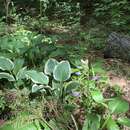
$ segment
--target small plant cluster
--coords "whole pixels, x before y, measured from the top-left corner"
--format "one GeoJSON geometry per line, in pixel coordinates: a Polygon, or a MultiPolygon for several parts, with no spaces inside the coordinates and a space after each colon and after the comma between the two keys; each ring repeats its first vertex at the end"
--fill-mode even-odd
{"type": "MultiPolygon", "coordinates": [[[[71,42],[71,38],[68,34],[67,36],[64,34],[60,35],[56,34],[56,35],[42,34],[38,34],[34,32],[27,30],[23,27],[20,27],[20,28],[16,30],[10,34],[6,35],[3,35],[0,39],[0,55],[12,59],[21,59],[23,60],[25,65],[27,65],[31,67],[39,66],[45,62],[49,57],[67,59],[77,59],[77,56],[79,60],[82,55],[83,55],[86,50],[86,48],[80,44],[75,44],[70,47],[68,44],[63,45],[62,42],[71,42]],[[59,41],[60,42],[59,44],[55,44],[59,41]],[[76,52],[80,52],[80,56],[79,53],[76,52]],[[60,41],[62,39],[63,39],[61,42],[60,41]],[[77,54],[74,54],[75,53],[77,54]]],[[[73,43],[73,40],[72,41],[73,43]]]]}
{"type": "MultiPolygon", "coordinates": [[[[99,79],[101,78],[94,75],[94,71],[93,67],[88,67],[88,61],[82,61],[80,66],[77,67],[77,69],[72,69],[68,61],[63,61],[59,62],[56,60],[51,58],[45,63],[44,72],[32,69],[30,70],[25,67],[21,66],[20,64],[16,64],[9,59],[4,57],[0,57],[0,78],[4,85],[6,80],[9,82],[8,86],[4,86],[3,91],[8,87],[12,90],[16,90],[16,94],[12,91],[14,98],[8,107],[15,111],[15,119],[12,118],[10,123],[4,125],[0,130],[19,130],[30,129],[42,130],[43,127],[46,130],[57,130],[61,129],[65,130],[69,130],[72,128],[78,130],[82,129],[83,130],[105,130],[107,127],[107,130],[121,130],[121,125],[125,125],[129,127],[130,119],[125,116],[129,109],[129,104],[120,95],[113,97],[104,97],[100,87],[103,85],[103,80],[99,79]],[[83,116],[82,123],[78,118],[77,118],[79,114],[79,117],[83,116]],[[25,87],[28,91],[25,99],[25,87]],[[23,109],[22,114],[20,109],[23,109]],[[21,119],[21,122],[16,121],[21,119]],[[18,102],[22,102],[20,104],[18,102]],[[28,122],[25,121],[28,120],[28,122]]],[[[0,103],[1,114],[6,106],[7,101],[3,98],[8,98],[1,94],[0,103]]],[[[11,100],[11,94],[9,99],[7,100],[11,100]]]]}
{"type": "MultiPolygon", "coordinates": [[[[76,82],[71,81],[66,84],[65,86],[65,82],[70,79],[71,74],[71,70],[70,65],[68,61],[63,61],[59,62],[54,59],[51,59],[46,62],[44,71],[45,73],[34,70],[27,70],[27,68],[26,67],[18,66],[11,61],[10,59],[2,57],[0,57],[0,67],[1,71],[0,75],[0,79],[5,79],[12,83],[13,83],[12,86],[14,89],[17,89],[22,86],[24,87],[26,84],[23,83],[27,81],[25,80],[29,80],[31,81],[30,85],[32,86],[30,90],[30,94],[35,95],[37,98],[36,94],[41,93],[47,101],[47,98],[51,97],[52,102],[54,100],[56,104],[57,107],[62,110],[62,106],[65,102],[66,101],[65,98],[68,94],[71,94],[71,91],[76,88],[74,88],[73,84],[78,85],[80,85],[76,82]]],[[[12,105],[21,107],[21,104],[19,104],[16,102],[14,103],[17,103],[12,105]]],[[[15,126],[11,126],[8,128],[13,127],[15,130],[15,126]]],[[[3,109],[4,104],[1,102],[3,109]]],[[[16,127],[17,130],[19,128],[21,130],[18,125],[18,128],[16,127]]],[[[17,95],[17,93],[15,96],[16,99],[17,95]]],[[[4,129],[6,129],[6,125],[5,128],[1,128],[4,129]]],[[[49,98],[48,101],[49,103],[49,98]]],[[[12,102],[10,105],[11,106],[12,102]]]]}

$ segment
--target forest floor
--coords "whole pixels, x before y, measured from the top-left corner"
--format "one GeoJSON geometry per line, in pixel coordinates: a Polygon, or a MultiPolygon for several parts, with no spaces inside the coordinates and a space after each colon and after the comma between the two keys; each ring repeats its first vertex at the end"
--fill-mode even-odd
{"type": "MultiPolygon", "coordinates": [[[[127,101],[128,101],[130,105],[130,68],[130,64],[120,60],[114,59],[104,59],[102,52],[94,51],[96,52],[87,52],[86,56],[81,57],[81,58],[85,57],[86,59],[84,60],[89,60],[90,58],[90,62],[92,65],[96,76],[108,77],[107,83],[109,87],[107,87],[108,91],[104,89],[106,96],[109,95],[113,95],[117,90],[117,95],[119,91],[119,93],[122,93],[122,97],[127,101]],[[113,89],[116,91],[111,91],[113,89]]],[[[41,32],[39,33],[51,36],[60,36],[57,38],[59,38],[56,43],[59,47],[59,45],[64,47],[65,49],[65,45],[66,45],[70,46],[67,48],[72,48],[78,44],[78,40],[79,40],[75,35],[77,36],[79,34],[72,29],[61,27],[55,29],[54,27],[47,27],[39,31],[41,32]],[[66,38],[63,38],[64,37],[66,38]]],[[[4,120],[0,120],[0,127],[4,122],[4,120]]],[[[76,52],[73,54],[75,58],[77,54],[77,49],[76,52]]],[[[129,128],[125,128],[122,130],[130,130],[129,128]]],[[[130,117],[130,112],[128,112],[128,117],[130,117]]],[[[71,53],[71,49],[66,51],[70,51],[71,53]]],[[[35,30],[30,30],[33,31],[37,31],[35,30]]],[[[80,51],[79,53],[80,56],[80,51]]],[[[80,50],[80,48],[78,49],[80,50]]],[[[70,58],[69,60],[71,60],[70,58]]]]}
{"type": "Polygon", "coordinates": [[[111,87],[114,86],[118,86],[120,90],[121,90],[123,94],[125,99],[130,103],[130,67],[129,69],[130,64],[122,61],[122,60],[115,59],[111,58],[107,59],[104,59],[102,54],[101,53],[99,58],[99,56],[93,59],[98,59],[93,62],[96,62],[92,64],[94,64],[100,62],[98,63],[102,62],[101,63],[99,67],[105,70],[105,75],[108,76],[108,83],[111,87]]]}
{"type": "MultiPolygon", "coordinates": [[[[100,64],[100,68],[105,69],[105,75],[108,76],[108,83],[110,87],[110,91],[109,89],[108,92],[108,94],[113,95],[115,94],[111,91],[111,89],[115,88],[119,90],[116,91],[120,91],[122,93],[122,97],[130,104],[130,67],[129,69],[130,64],[128,63],[124,63],[123,61],[115,59],[104,59],[102,55],[99,56],[101,57],[96,57],[96,59],[99,59],[95,61],[97,62],[101,62],[104,64],[100,64]]],[[[122,130],[130,130],[130,128],[124,126],[122,130]]],[[[130,109],[129,111],[127,116],[130,117],[130,109]]],[[[100,69],[99,72],[100,74],[100,69]]],[[[107,93],[106,94],[107,96],[107,93]]]]}

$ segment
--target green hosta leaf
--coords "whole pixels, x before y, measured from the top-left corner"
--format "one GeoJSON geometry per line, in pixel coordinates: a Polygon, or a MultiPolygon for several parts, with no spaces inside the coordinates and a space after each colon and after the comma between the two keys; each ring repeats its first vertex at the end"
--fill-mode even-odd
{"type": "Polygon", "coordinates": [[[122,125],[126,125],[124,126],[130,127],[130,119],[126,118],[119,118],[118,120],[118,124],[119,123],[122,125]]]}
{"type": "Polygon", "coordinates": [[[25,66],[24,68],[20,69],[16,76],[17,81],[18,80],[25,79],[26,77],[27,68],[25,66]]]}
{"type": "Polygon", "coordinates": [[[73,81],[69,82],[66,86],[66,93],[70,93],[73,92],[71,91],[80,87],[80,83],[76,81],[73,81]]]}
{"type": "Polygon", "coordinates": [[[103,96],[100,90],[93,90],[95,91],[91,91],[92,98],[93,98],[95,102],[100,103],[102,103],[104,100],[103,96]]]}
{"type": "Polygon", "coordinates": [[[44,92],[42,91],[46,92],[43,85],[39,85],[35,84],[32,86],[32,93],[35,93],[40,91],[44,92]]]}
{"type": "Polygon", "coordinates": [[[34,84],[32,87],[32,93],[35,93],[37,92],[42,88],[38,86],[40,85],[34,84]]]}
{"type": "Polygon", "coordinates": [[[51,55],[50,53],[49,57],[53,57],[64,56],[66,55],[66,53],[65,49],[58,48],[57,50],[51,52],[51,55]]]}
{"type": "Polygon", "coordinates": [[[128,111],[129,110],[129,106],[128,102],[118,97],[117,98],[113,98],[113,100],[109,101],[108,105],[109,109],[111,112],[112,113],[124,113],[128,111]]]}
{"type": "Polygon", "coordinates": [[[42,72],[38,72],[34,70],[31,70],[26,72],[27,77],[31,79],[32,81],[33,82],[37,84],[46,84],[46,86],[49,82],[49,80],[48,76],[47,76],[42,72]]]}
{"type": "Polygon", "coordinates": [[[110,118],[107,123],[107,129],[110,130],[120,130],[118,126],[115,121],[111,118],[110,118]]]}
{"type": "Polygon", "coordinates": [[[9,71],[13,69],[14,67],[14,63],[9,59],[4,57],[0,57],[0,69],[3,70],[9,70],[9,71]]]}
{"type": "Polygon", "coordinates": [[[23,66],[24,62],[24,60],[22,59],[16,59],[14,62],[14,66],[13,73],[16,75],[23,66]]]}
{"type": "Polygon", "coordinates": [[[58,61],[56,61],[56,60],[51,58],[51,59],[48,60],[45,65],[45,69],[44,70],[45,74],[50,75],[52,74],[55,67],[58,63],[58,61]]]}
{"type": "Polygon", "coordinates": [[[60,83],[54,80],[52,80],[52,86],[53,92],[55,96],[55,98],[57,98],[58,99],[60,95],[61,91],[61,87],[60,83]]]}
{"type": "Polygon", "coordinates": [[[55,68],[53,72],[53,76],[55,80],[60,81],[60,82],[65,81],[69,79],[71,75],[71,69],[70,65],[68,61],[63,61],[59,63],[55,68]]]}
{"type": "Polygon", "coordinates": [[[61,86],[60,83],[54,80],[52,80],[52,89],[54,90],[58,90],[59,88],[59,92],[61,87],[59,86],[61,86]]]}
{"type": "Polygon", "coordinates": [[[82,130],[99,130],[100,126],[100,122],[101,118],[99,115],[88,115],[87,118],[84,123],[82,130]]]}
{"type": "Polygon", "coordinates": [[[0,79],[6,79],[10,81],[15,81],[15,78],[11,75],[9,73],[1,72],[0,75],[0,79]]]}

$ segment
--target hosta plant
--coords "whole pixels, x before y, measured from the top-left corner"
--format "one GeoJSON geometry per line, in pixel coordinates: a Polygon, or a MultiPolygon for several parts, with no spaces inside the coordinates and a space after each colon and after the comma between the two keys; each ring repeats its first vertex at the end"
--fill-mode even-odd
{"type": "Polygon", "coordinates": [[[0,79],[6,79],[9,81],[14,82],[14,86],[18,88],[17,84],[21,81],[31,80],[32,82],[32,93],[40,92],[44,92],[49,89],[53,95],[54,97],[54,95],[60,99],[62,99],[63,101],[64,96],[70,92],[69,95],[78,85],[79,87],[79,83],[71,80],[71,70],[70,63],[67,61],[63,61],[59,62],[54,59],[49,59],[45,64],[44,72],[39,72],[35,70],[29,70],[25,67],[23,67],[23,63],[25,63],[20,59],[18,59],[14,62],[13,62],[9,59],[4,57],[0,57],[0,79]]]}
{"type": "Polygon", "coordinates": [[[54,96],[62,100],[63,101],[66,95],[68,95],[72,94],[74,90],[78,88],[80,85],[80,83],[78,81],[72,80],[71,75],[72,72],[70,64],[68,61],[63,61],[59,62],[54,59],[53,60],[52,58],[48,60],[45,65],[44,72],[48,75],[49,75],[52,80],[51,83],[53,91],[53,96],[54,96]]]}
{"type": "MultiPolygon", "coordinates": [[[[18,59],[14,61],[14,62],[9,59],[4,57],[0,57],[0,80],[5,79],[13,83],[15,88],[19,87],[19,82],[23,81],[23,83],[28,82],[28,84],[33,87],[31,87],[30,93],[34,94],[42,94],[44,101],[48,102],[53,101],[54,105],[57,109],[64,110],[63,114],[65,114],[62,118],[60,117],[61,121],[63,117],[69,113],[72,117],[72,121],[73,119],[75,121],[71,112],[76,108],[73,103],[72,96],[79,98],[80,96],[80,102],[82,102],[82,107],[84,107],[86,111],[83,116],[86,117],[82,130],[120,130],[119,124],[124,125],[130,127],[130,119],[122,115],[124,115],[129,110],[129,106],[128,102],[123,99],[122,99],[121,95],[116,97],[106,98],[104,98],[103,93],[98,85],[100,81],[101,77],[97,79],[97,77],[95,78],[90,78],[89,75],[95,76],[93,72],[89,70],[88,63],[87,61],[82,63],[83,65],[77,69],[75,71],[79,71],[80,75],[76,76],[71,76],[73,72],[71,68],[70,63],[67,61],[63,61],[59,62],[56,60],[51,58],[45,63],[44,72],[40,72],[36,70],[31,69],[27,69],[27,67],[23,67],[24,63],[22,59],[18,59]],[[96,109],[101,109],[101,113],[96,109]],[[80,92],[76,91],[80,89],[80,92]],[[115,117],[117,118],[112,118],[115,117]]],[[[30,130],[30,128],[35,130],[34,126],[34,122],[31,124],[27,124],[27,127],[26,125],[21,128],[15,128],[18,130],[23,130],[25,129],[30,130]],[[29,129],[27,128],[29,125],[29,129]]],[[[11,125],[7,126],[3,126],[0,130],[12,129],[16,129],[11,125]]],[[[38,130],[42,130],[39,128],[35,129],[38,130]]],[[[77,129],[78,125],[75,124],[77,129]]],[[[49,130],[49,128],[44,129],[49,130]]],[[[69,119],[70,120],[71,116],[69,119]]]]}

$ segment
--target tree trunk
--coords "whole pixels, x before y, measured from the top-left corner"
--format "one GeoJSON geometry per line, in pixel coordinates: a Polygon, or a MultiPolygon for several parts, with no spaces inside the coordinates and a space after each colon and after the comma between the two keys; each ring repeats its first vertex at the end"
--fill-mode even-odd
{"type": "Polygon", "coordinates": [[[92,15],[93,11],[93,7],[94,1],[92,0],[81,0],[80,2],[80,6],[82,14],[80,20],[81,25],[84,25],[88,23],[92,15]]]}

